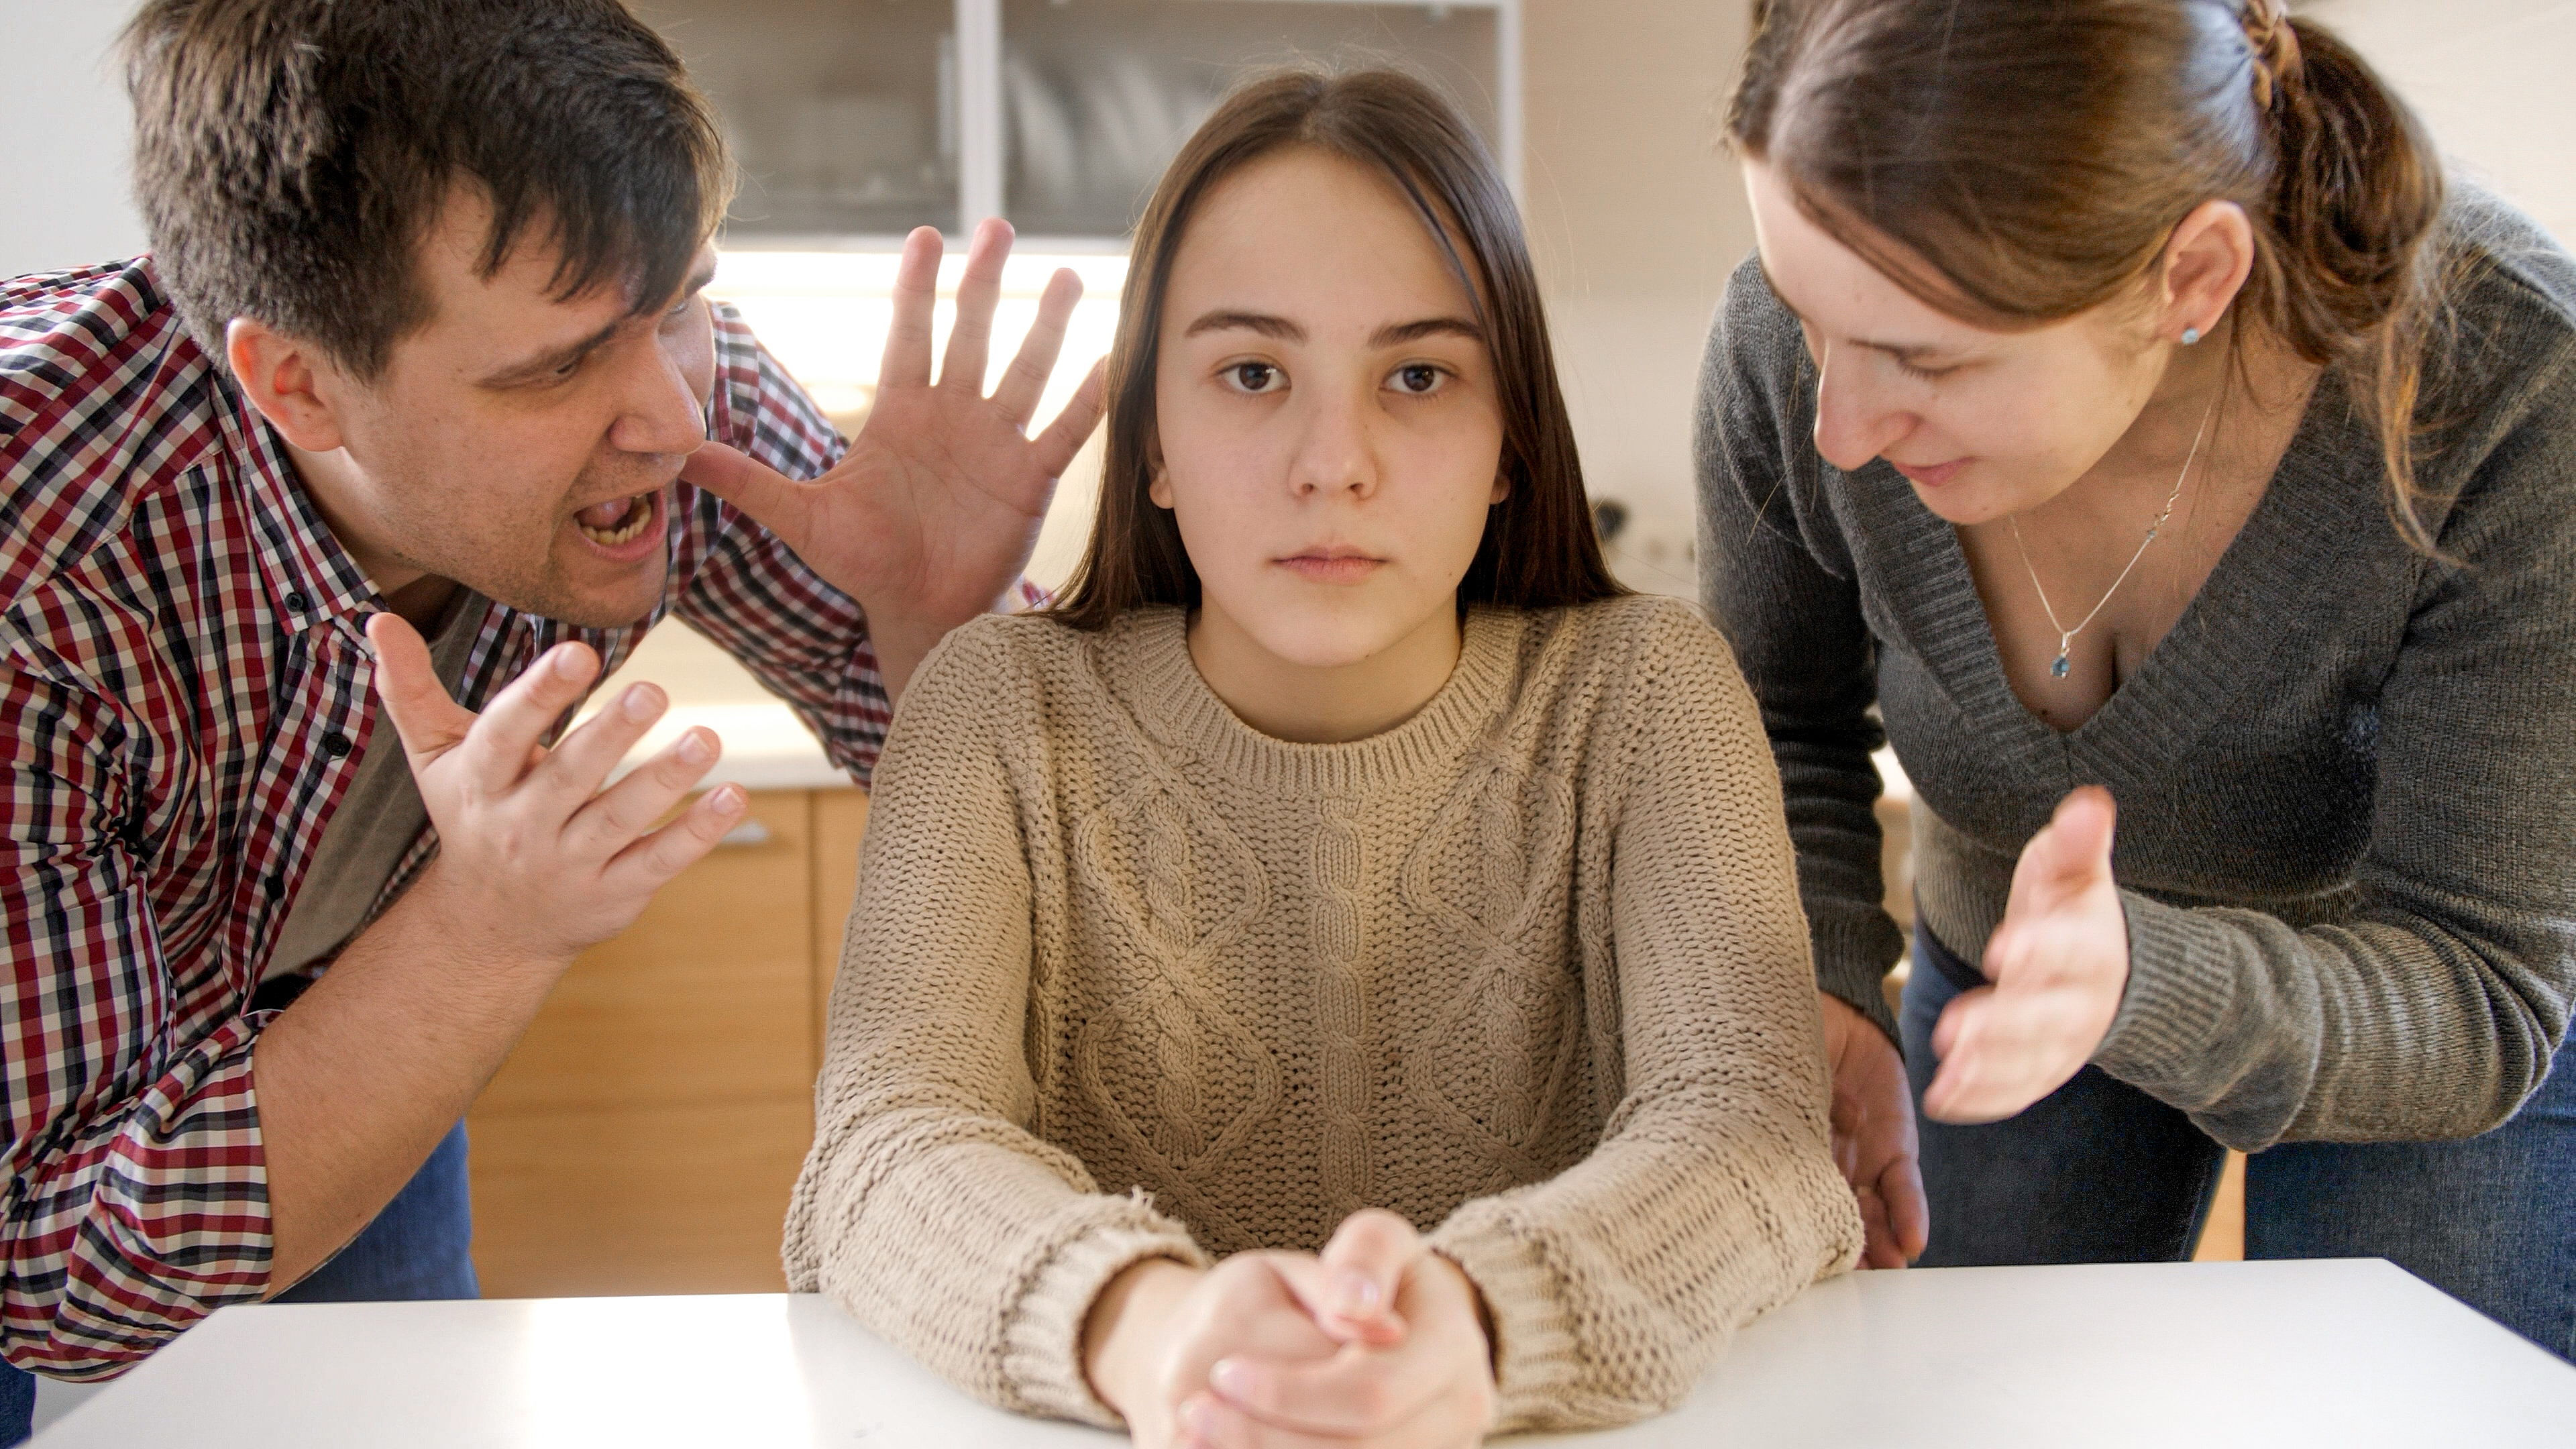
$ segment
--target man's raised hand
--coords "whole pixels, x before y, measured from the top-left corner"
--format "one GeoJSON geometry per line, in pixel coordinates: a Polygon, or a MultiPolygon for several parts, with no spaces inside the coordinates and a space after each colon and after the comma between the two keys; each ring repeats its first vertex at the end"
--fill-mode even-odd
{"type": "Polygon", "coordinates": [[[1102,374],[1096,366],[1052,424],[1033,438],[1026,433],[1054,367],[1081,287],[1075,274],[1059,269],[1043,292],[1035,323],[994,392],[984,393],[993,319],[1012,236],[1006,223],[988,219],[975,231],[958,291],[957,315],[938,377],[932,375],[933,321],[941,241],[935,228],[918,228],[905,242],[894,290],[894,312],[871,414],[842,461],[812,483],[797,483],[722,443],[708,443],[689,458],[682,477],[731,501],[784,540],[819,576],[862,603],[888,693],[898,693],[914,667],[947,631],[995,605],[1026,564],[1055,486],[1102,414],[1102,374]]]}
{"type": "Polygon", "coordinates": [[[607,775],[666,709],[667,701],[653,685],[634,685],[550,750],[540,741],[597,674],[599,659],[587,646],[569,642],[548,651],[477,715],[458,706],[441,686],[419,633],[393,613],[377,613],[366,627],[377,656],[375,683],[440,838],[440,856],[418,887],[446,906],[456,948],[498,962],[566,964],[581,950],[624,931],[663,884],[706,853],[742,815],[748,801],[735,785],[712,790],[673,822],[653,828],[714,765],[720,744],[711,732],[696,728],[604,791],[607,775]]]}

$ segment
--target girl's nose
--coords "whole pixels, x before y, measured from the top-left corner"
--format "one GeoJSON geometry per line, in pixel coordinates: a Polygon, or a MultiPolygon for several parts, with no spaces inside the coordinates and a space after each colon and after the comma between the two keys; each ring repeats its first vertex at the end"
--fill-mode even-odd
{"type": "Polygon", "coordinates": [[[1371,403],[1357,403],[1336,397],[1313,408],[1291,471],[1291,483],[1301,497],[1345,490],[1363,498],[1372,494],[1380,481],[1371,428],[1371,403]]]}

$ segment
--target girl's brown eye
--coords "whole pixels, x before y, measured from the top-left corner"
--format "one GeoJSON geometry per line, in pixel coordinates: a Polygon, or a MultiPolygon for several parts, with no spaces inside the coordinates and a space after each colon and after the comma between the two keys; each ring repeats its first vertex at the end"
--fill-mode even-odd
{"type": "Polygon", "coordinates": [[[1230,369],[1231,379],[1240,390],[1252,393],[1259,393],[1271,390],[1271,384],[1277,379],[1278,369],[1266,363],[1243,363],[1230,369]]]}
{"type": "Polygon", "coordinates": [[[1394,377],[1400,390],[1409,393],[1419,394],[1432,392],[1438,385],[1442,376],[1438,368],[1423,363],[1399,368],[1394,377]]]}

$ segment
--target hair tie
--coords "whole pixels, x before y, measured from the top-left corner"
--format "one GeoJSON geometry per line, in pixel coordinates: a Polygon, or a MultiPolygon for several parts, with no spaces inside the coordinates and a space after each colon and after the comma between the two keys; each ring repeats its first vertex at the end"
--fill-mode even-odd
{"type": "Polygon", "coordinates": [[[2244,0],[2239,17],[2250,48],[2253,70],[2253,91],[2258,109],[2269,111],[2288,85],[2298,77],[2302,63],[2300,47],[2284,0],[2244,0]]]}

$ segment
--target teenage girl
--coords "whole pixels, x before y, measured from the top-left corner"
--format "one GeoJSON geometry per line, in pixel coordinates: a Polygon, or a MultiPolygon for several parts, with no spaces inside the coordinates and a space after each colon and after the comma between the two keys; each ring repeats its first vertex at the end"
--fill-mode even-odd
{"type": "Polygon", "coordinates": [[[1700,446],[1707,599],[1741,657],[1781,765],[1835,1058],[1836,1118],[1880,1263],[1925,1247],[1911,1148],[1918,1102],[1931,1264],[1975,1264],[2186,1257],[2228,1145],[2246,1150],[2249,1256],[2386,1256],[2560,1353],[2576,1352],[2576,1080],[2560,1051],[2576,986],[2576,263],[2495,197],[2447,182],[2420,126],[2348,47],[2272,0],[1785,0],[1768,8],[1730,118],[1761,250],[1736,276],[1705,362],[1700,446]],[[1917,925],[1900,1026],[1879,995],[1900,940],[1879,902],[1873,703],[1916,791],[1917,925]]]}
{"type": "Polygon", "coordinates": [[[979,620],[949,637],[909,685],[880,766],[818,1098],[818,1134],[788,1221],[788,1272],[971,1392],[1016,1410],[1129,1427],[1140,1444],[1468,1445],[1490,1430],[1616,1424],[1674,1405],[1739,1324],[1855,1260],[1862,1227],[1828,1150],[1827,1080],[1791,850],[1759,717],[1720,637],[1680,604],[1624,595],[1601,563],[1514,205],[1462,119],[1417,82],[1379,72],[1278,78],[1235,93],[1182,150],[1141,221],[1113,355],[1105,485],[1086,562],[1051,614],[979,620]]]}

